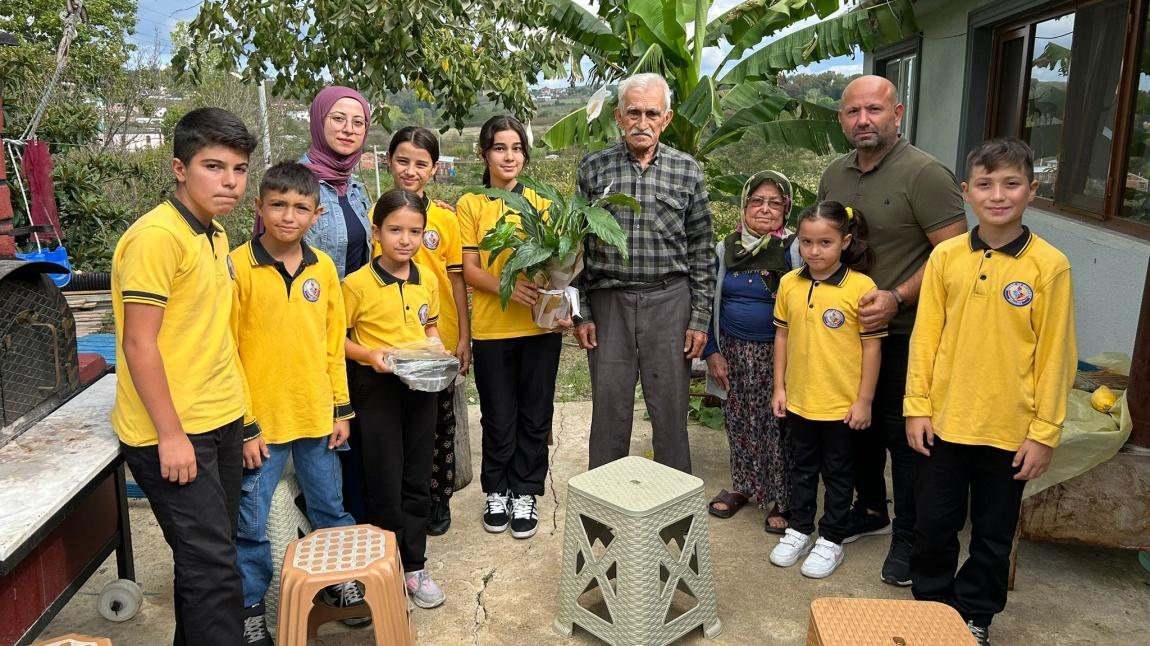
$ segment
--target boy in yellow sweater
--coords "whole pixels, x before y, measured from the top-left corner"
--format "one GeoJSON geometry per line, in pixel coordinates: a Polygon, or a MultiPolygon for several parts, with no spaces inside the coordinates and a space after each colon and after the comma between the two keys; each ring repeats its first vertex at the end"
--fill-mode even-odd
{"type": "Polygon", "coordinates": [[[1031,151],[1025,143],[1013,138],[986,141],[968,155],[963,193],[980,223],[968,233],[937,245],[926,264],[910,351],[904,410],[908,443],[925,457],[915,471],[917,514],[911,568],[914,598],[944,602],[956,608],[981,646],[988,645],[990,620],[1006,606],[1009,558],[1025,483],[1046,471],[1059,440],[1076,364],[1075,330],[1070,265],[1065,255],[1022,225],[1021,218],[1036,192],[1031,151]],[[968,501],[972,526],[969,557],[957,571],[959,551],[958,534],[966,521],[968,501]]]}
{"type": "MultiPolygon", "coordinates": [[[[256,205],[265,232],[230,253],[235,273],[237,305],[233,308],[232,325],[251,398],[244,422],[244,470],[237,541],[237,565],[243,581],[245,616],[245,644],[269,646],[273,643],[265,630],[263,598],[272,576],[272,554],[266,531],[272,498],[289,456],[293,458],[296,474],[307,503],[307,514],[314,529],[355,525],[343,506],[341,466],[336,451],[345,449],[352,412],[346,377],[344,300],[335,264],[327,255],[303,242],[303,236],[321,213],[319,183],[309,169],[295,162],[282,162],[268,169],[261,182],[256,205]]],[[[328,587],[321,595],[327,604],[342,606],[363,604],[362,593],[354,581],[328,587]]]]}

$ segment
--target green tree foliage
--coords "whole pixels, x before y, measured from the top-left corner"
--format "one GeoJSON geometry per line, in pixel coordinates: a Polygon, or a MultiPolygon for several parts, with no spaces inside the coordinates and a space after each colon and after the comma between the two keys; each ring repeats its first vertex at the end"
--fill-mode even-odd
{"type": "MultiPolygon", "coordinates": [[[[559,35],[537,28],[546,0],[439,0],[432,2],[402,2],[391,0],[354,0],[350,2],[314,2],[310,0],[206,0],[190,27],[191,43],[178,49],[172,64],[197,79],[208,67],[198,54],[205,44],[216,46],[222,54],[221,66],[230,69],[241,67],[246,78],[275,77],[274,93],[307,100],[330,81],[355,87],[379,103],[389,93],[410,89],[417,99],[436,105],[442,121],[459,129],[482,93],[522,119],[529,118],[535,107],[527,88],[542,71],[556,71],[567,50],[559,35]]],[[[377,111],[383,120],[389,111],[377,111]]]]}
{"type": "MultiPolygon", "coordinates": [[[[552,9],[545,23],[572,41],[571,69],[577,71],[585,60],[591,64],[591,81],[611,83],[638,72],[657,72],[667,78],[675,96],[675,117],[663,137],[669,144],[703,159],[710,153],[750,135],[766,143],[811,150],[823,154],[845,149],[847,144],[831,108],[788,95],[775,84],[780,71],[852,51],[855,46],[874,47],[903,40],[917,31],[909,0],[867,1],[848,13],[828,18],[841,4],[836,0],[747,0],[708,22],[711,0],[602,0],[593,14],[573,0],[547,0],[552,9]],[[726,44],[731,49],[713,74],[701,74],[704,48],[726,44]],[[825,20],[761,46],[770,37],[812,15],[825,20]]],[[[619,136],[611,112],[615,100],[612,96],[597,117],[589,119],[585,108],[576,111],[559,121],[543,138],[544,144],[556,148],[609,141],[619,136]]],[[[734,178],[724,184],[739,184],[734,178]]]]}
{"type": "MultiPolygon", "coordinates": [[[[119,74],[132,55],[133,46],[124,39],[134,31],[136,6],[135,0],[88,0],[85,4],[88,20],[80,25],[68,53],[68,62],[37,134],[46,140],[80,144],[90,142],[97,134],[99,116],[90,99],[119,74]]],[[[0,89],[5,101],[7,136],[17,135],[25,128],[55,68],[57,46],[65,30],[61,13],[65,6],[64,0],[4,0],[0,15],[0,29],[14,35],[19,43],[14,47],[0,47],[0,89]]]]}

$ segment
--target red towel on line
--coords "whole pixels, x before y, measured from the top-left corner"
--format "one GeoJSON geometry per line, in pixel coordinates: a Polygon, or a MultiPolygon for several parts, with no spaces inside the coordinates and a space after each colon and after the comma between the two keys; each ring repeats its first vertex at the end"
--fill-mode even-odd
{"type": "Polygon", "coordinates": [[[38,139],[26,142],[22,163],[24,176],[28,186],[30,207],[30,220],[32,225],[49,225],[52,231],[40,233],[41,241],[62,238],[62,234],[52,180],[53,163],[46,143],[38,139]]]}

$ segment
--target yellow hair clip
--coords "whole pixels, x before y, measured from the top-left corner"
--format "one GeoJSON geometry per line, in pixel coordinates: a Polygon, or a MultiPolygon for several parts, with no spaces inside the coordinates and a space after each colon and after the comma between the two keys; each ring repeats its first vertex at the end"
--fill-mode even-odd
{"type": "Polygon", "coordinates": [[[853,219],[854,215],[853,209],[849,206],[845,207],[848,221],[849,220],[853,219]]]}

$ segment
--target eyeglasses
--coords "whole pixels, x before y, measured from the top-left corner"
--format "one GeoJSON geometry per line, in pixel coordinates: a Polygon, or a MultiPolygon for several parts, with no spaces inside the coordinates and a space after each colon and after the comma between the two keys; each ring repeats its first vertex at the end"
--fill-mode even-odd
{"type": "MultiPolygon", "coordinates": [[[[328,116],[329,121],[338,128],[341,129],[349,122],[346,116],[340,113],[333,113],[328,116]]],[[[349,121],[353,132],[360,132],[365,130],[368,124],[363,118],[354,118],[349,121]]]]}
{"type": "Polygon", "coordinates": [[[747,208],[761,208],[764,204],[772,210],[782,210],[785,206],[785,201],[777,198],[768,199],[756,196],[747,199],[746,204],[747,208]]]}

